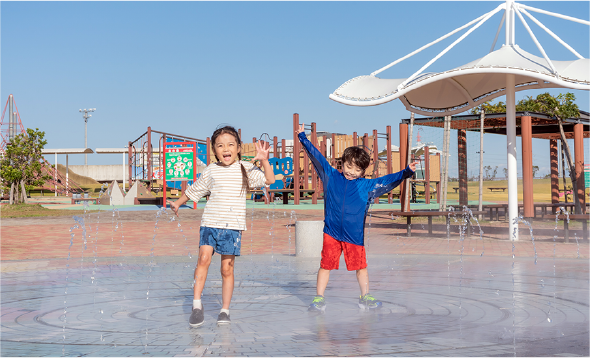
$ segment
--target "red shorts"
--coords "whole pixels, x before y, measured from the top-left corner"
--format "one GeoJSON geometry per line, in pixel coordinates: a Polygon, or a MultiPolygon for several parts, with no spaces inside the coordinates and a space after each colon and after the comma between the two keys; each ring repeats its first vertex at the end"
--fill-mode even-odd
{"type": "Polygon", "coordinates": [[[323,235],[323,248],[321,254],[321,260],[320,267],[327,270],[338,270],[341,253],[344,251],[344,256],[347,268],[350,271],[362,269],[367,267],[365,250],[364,246],[357,245],[337,240],[325,233],[323,235]]]}

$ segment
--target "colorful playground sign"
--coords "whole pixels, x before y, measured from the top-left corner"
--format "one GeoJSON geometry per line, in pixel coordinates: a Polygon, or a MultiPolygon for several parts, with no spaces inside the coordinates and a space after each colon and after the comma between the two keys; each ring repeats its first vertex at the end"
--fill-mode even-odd
{"type": "Polygon", "coordinates": [[[171,148],[166,151],[165,167],[166,179],[168,181],[186,181],[194,179],[194,147],[185,147],[183,148],[171,148]]]}
{"type": "MultiPolygon", "coordinates": [[[[196,154],[196,142],[166,142],[164,146],[164,184],[164,188],[168,188],[167,182],[172,181],[181,181],[185,182],[190,181],[196,181],[196,175],[195,166],[197,159],[196,154]]],[[[167,190],[163,190],[163,205],[166,206],[166,202],[167,190]]],[[[193,208],[196,208],[196,203],[193,203],[193,208]]]]}

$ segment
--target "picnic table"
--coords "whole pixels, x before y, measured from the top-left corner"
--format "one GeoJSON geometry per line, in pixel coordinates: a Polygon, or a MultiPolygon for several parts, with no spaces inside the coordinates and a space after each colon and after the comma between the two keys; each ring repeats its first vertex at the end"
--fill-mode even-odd
{"type": "Polygon", "coordinates": [[[506,192],[504,191],[508,188],[506,187],[492,187],[488,188],[491,192],[498,191],[502,190],[502,192],[506,192]]]}
{"type": "Polygon", "coordinates": [[[589,214],[571,214],[567,215],[561,214],[557,216],[559,220],[563,220],[564,224],[564,235],[565,243],[569,243],[569,222],[567,222],[571,220],[582,221],[582,230],[583,240],[588,241],[589,237],[588,236],[588,221],[590,218],[589,214]]]}
{"type": "MultiPolygon", "coordinates": [[[[407,229],[407,237],[411,237],[411,225],[413,217],[428,217],[428,233],[432,235],[432,218],[435,217],[446,216],[446,221],[447,235],[450,235],[450,221],[451,217],[455,217],[458,215],[466,215],[469,213],[465,211],[412,211],[406,212],[398,211],[400,212],[393,211],[390,215],[406,217],[407,229]]],[[[485,214],[485,211],[471,211],[470,214],[474,216],[482,214],[485,214]]],[[[471,232],[471,226],[469,223],[466,232],[469,236],[471,232]]]]}

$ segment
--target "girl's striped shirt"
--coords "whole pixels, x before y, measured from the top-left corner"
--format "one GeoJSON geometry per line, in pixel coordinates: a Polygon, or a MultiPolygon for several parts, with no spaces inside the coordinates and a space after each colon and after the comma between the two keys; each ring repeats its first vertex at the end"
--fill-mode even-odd
{"type": "Polygon", "coordinates": [[[201,175],[185,192],[188,197],[196,202],[204,196],[209,195],[201,221],[201,226],[216,228],[222,228],[236,230],[246,230],[246,188],[242,188],[243,178],[241,167],[242,164],[246,170],[250,188],[259,188],[264,186],[266,181],[264,172],[250,162],[238,161],[229,166],[223,166],[216,163],[210,164],[201,175]]]}

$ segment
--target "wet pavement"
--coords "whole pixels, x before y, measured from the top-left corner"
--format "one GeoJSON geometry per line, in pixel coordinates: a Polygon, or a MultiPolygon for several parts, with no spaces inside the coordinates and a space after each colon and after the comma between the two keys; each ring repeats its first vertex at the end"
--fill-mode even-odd
{"type": "Polygon", "coordinates": [[[198,328],[191,328],[188,323],[192,300],[193,271],[197,255],[198,221],[170,221],[170,217],[163,217],[158,223],[118,221],[111,215],[68,223],[41,219],[39,225],[11,225],[9,220],[2,223],[1,338],[0,355],[5,356],[589,356],[589,268],[587,243],[572,243],[493,240],[457,235],[451,238],[403,237],[374,220],[367,242],[371,294],[384,303],[381,310],[370,312],[358,309],[359,289],[354,272],[347,272],[342,258],[340,270],[332,272],[326,294],[327,310],[323,313],[309,313],[307,308],[313,297],[319,259],[297,257],[295,249],[294,217],[288,213],[249,213],[250,225],[242,240],[242,256],[236,259],[234,293],[230,309],[231,325],[219,326],[215,322],[221,306],[220,256],[214,255],[202,299],[205,309],[205,324],[198,328]],[[19,236],[27,237],[26,246],[16,245],[19,236]]]}

